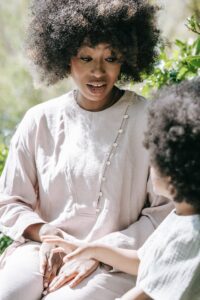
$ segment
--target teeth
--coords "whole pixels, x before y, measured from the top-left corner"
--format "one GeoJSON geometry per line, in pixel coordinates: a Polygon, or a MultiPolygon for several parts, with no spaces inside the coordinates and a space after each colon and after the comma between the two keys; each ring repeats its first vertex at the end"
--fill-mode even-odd
{"type": "Polygon", "coordinates": [[[89,85],[96,87],[100,87],[106,85],[103,83],[90,83],[89,85]]]}

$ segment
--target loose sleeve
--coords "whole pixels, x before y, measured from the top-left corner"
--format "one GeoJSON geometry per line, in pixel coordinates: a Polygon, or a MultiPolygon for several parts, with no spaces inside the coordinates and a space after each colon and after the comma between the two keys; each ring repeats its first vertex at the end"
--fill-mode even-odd
{"type": "MultiPolygon", "coordinates": [[[[137,221],[132,224],[126,229],[122,231],[109,234],[99,240],[102,242],[111,245],[123,248],[132,249],[137,249],[141,247],[145,241],[153,232],[157,227],[170,212],[174,207],[172,201],[164,197],[158,196],[153,193],[151,179],[149,178],[147,185],[147,189],[146,193],[147,197],[146,204],[142,211],[137,221]]],[[[134,201],[134,199],[131,200],[134,201]]]]}
{"type": "Polygon", "coordinates": [[[34,143],[36,131],[36,126],[31,111],[29,111],[24,118],[18,127],[16,132],[11,141],[9,153],[4,170],[0,179],[0,231],[17,241],[23,242],[24,240],[22,235],[24,231],[29,225],[39,223],[44,223],[44,222],[35,211],[38,203],[37,190],[37,180],[35,163],[34,152],[34,143]]]}

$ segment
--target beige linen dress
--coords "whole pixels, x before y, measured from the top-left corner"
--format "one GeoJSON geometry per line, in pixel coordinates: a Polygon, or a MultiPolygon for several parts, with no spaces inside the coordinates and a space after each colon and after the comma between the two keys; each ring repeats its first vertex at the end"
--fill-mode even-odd
{"type": "MultiPolygon", "coordinates": [[[[121,247],[138,249],[163,219],[172,210],[172,204],[169,200],[158,197],[152,197],[150,181],[147,185],[149,163],[148,154],[142,144],[144,131],[146,124],[146,101],[131,91],[126,91],[119,101],[112,106],[102,111],[96,112],[87,111],[79,107],[75,100],[74,90],[65,95],[34,107],[28,111],[18,128],[11,142],[10,150],[6,165],[0,181],[0,231],[14,239],[14,243],[4,254],[1,258],[0,267],[0,300],[32,300],[41,299],[42,285],[42,277],[39,271],[38,243],[27,241],[23,238],[23,232],[30,225],[35,223],[48,222],[64,230],[68,238],[90,241],[99,239],[103,242],[121,247]]],[[[129,275],[118,272],[110,273],[103,268],[100,268],[73,290],[66,286],[51,294],[47,295],[44,299],[95,300],[105,299],[110,300],[119,297],[134,285],[134,278],[129,275]]]]}

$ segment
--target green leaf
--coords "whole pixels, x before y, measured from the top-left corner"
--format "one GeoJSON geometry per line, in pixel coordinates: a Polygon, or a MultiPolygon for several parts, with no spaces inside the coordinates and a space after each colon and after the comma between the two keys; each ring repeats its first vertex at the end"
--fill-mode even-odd
{"type": "Polygon", "coordinates": [[[195,53],[196,55],[200,54],[200,39],[199,37],[196,41],[196,52],[195,53]]]}
{"type": "Polygon", "coordinates": [[[190,64],[195,67],[200,68],[200,55],[195,55],[197,56],[188,56],[186,59],[186,61],[190,64]]]}
{"type": "Polygon", "coordinates": [[[185,79],[185,75],[187,74],[188,70],[188,68],[184,66],[184,67],[181,68],[178,73],[177,78],[178,80],[182,80],[185,79]]]}

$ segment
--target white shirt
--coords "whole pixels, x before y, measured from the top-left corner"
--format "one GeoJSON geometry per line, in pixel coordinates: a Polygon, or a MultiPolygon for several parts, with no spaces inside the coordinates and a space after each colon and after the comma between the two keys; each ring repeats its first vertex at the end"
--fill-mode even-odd
{"type": "Polygon", "coordinates": [[[200,300],[200,215],[195,215],[183,216],[177,215],[174,210],[169,215],[147,240],[143,246],[138,251],[139,258],[141,260],[138,273],[137,283],[149,296],[155,300],[200,300]]]}

